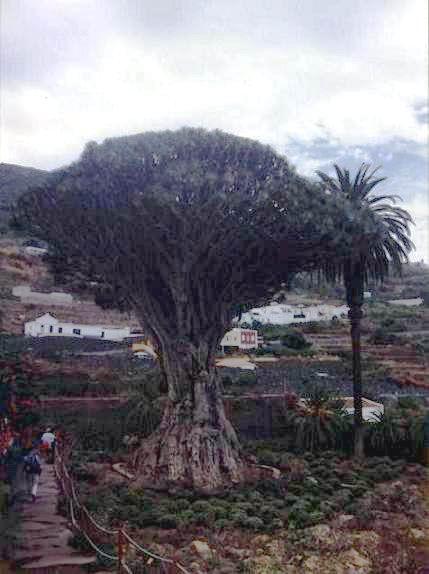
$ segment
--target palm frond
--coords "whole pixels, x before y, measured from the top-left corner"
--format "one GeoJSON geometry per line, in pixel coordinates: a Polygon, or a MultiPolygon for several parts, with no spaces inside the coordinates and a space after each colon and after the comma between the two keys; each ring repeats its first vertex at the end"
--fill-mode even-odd
{"type": "MultiPolygon", "coordinates": [[[[401,197],[387,194],[376,196],[372,195],[377,185],[386,180],[386,177],[374,177],[381,167],[370,170],[370,164],[362,163],[352,181],[348,170],[334,164],[336,178],[322,172],[317,172],[322,184],[334,192],[345,201],[344,208],[347,215],[343,221],[339,221],[337,228],[341,230],[345,248],[321,263],[321,271],[328,280],[334,281],[341,277],[346,278],[351,272],[357,261],[365,282],[370,278],[382,281],[388,274],[391,267],[399,271],[403,263],[408,262],[408,255],[414,247],[410,237],[410,226],[414,223],[409,213],[395,204],[401,197]]],[[[336,250],[340,246],[337,241],[336,250]]]]}

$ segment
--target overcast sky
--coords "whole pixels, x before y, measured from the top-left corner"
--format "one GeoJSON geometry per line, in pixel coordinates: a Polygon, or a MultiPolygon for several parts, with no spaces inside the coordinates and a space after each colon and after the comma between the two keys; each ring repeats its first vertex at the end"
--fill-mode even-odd
{"type": "Polygon", "coordinates": [[[365,161],[381,164],[388,180],[380,190],[400,194],[417,222],[413,234],[417,249],[412,258],[429,260],[428,132],[427,23],[427,0],[36,0],[1,0],[1,72],[0,143],[1,161],[48,169],[63,165],[78,157],[86,141],[156,129],[177,128],[185,125],[218,128],[271,144],[305,174],[313,176],[316,169],[329,170],[334,161],[352,168],[365,161]]]}

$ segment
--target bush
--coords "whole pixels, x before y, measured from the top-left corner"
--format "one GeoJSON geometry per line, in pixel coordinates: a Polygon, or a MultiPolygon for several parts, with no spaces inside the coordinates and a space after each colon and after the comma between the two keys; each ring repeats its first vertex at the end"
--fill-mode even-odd
{"type": "Polygon", "coordinates": [[[419,398],[408,396],[404,396],[406,397],[398,397],[397,404],[398,409],[411,410],[417,411],[421,409],[422,405],[422,401],[421,398],[419,398]]]}
{"type": "Polygon", "coordinates": [[[398,332],[407,331],[407,324],[405,321],[397,319],[391,317],[387,317],[381,321],[380,328],[389,331],[398,332]]]}
{"type": "Polygon", "coordinates": [[[302,350],[307,348],[312,345],[305,337],[301,332],[297,331],[292,331],[285,334],[281,337],[281,341],[284,346],[296,350],[302,350]]]}
{"type": "Polygon", "coordinates": [[[398,409],[389,411],[376,417],[377,421],[370,424],[366,439],[366,447],[369,453],[376,455],[389,456],[393,458],[404,458],[411,461],[419,461],[422,455],[424,434],[423,429],[424,417],[423,412],[419,414],[413,411],[402,410],[398,409]]]}
{"type": "Polygon", "coordinates": [[[233,380],[231,376],[227,375],[224,375],[221,380],[222,384],[225,388],[229,387],[233,384],[233,380]]]}
{"type": "Polygon", "coordinates": [[[237,381],[239,385],[247,385],[252,386],[250,385],[255,385],[257,381],[256,374],[252,372],[248,373],[241,373],[237,381]]]}
{"type": "Polygon", "coordinates": [[[401,339],[396,335],[387,331],[385,328],[381,327],[376,329],[372,335],[369,340],[371,344],[378,345],[388,345],[398,343],[401,339]]]}
{"type": "Polygon", "coordinates": [[[214,528],[217,530],[221,530],[226,528],[230,526],[230,523],[228,519],[217,519],[214,524],[214,528]]]}
{"type": "Polygon", "coordinates": [[[158,519],[157,523],[160,528],[166,529],[170,529],[177,528],[178,522],[177,517],[173,514],[167,514],[162,516],[158,519]]]}
{"type": "Polygon", "coordinates": [[[263,528],[264,524],[263,520],[255,516],[251,516],[253,517],[247,517],[244,521],[243,526],[244,526],[253,530],[258,530],[263,528]]]}
{"type": "Polygon", "coordinates": [[[181,524],[186,525],[190,525],[196,522],[196,516],[194,512],[192,510],[188,509],[183,511],[178,514],[178,519],[181,524]]]}

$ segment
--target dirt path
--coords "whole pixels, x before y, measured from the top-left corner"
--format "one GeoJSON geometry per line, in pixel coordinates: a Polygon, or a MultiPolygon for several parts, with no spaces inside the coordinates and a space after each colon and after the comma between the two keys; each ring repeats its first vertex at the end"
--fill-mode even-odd
{"type": "Polygon", "coordinates": [[[17,540],[13,558],[15,563],[20,566],[23,571],[30,571],[36,574],[52,574],[59,572],[66,574],[76,574],[82,572],[81,567],[95,561],[95,557],[85,555],[74,550],[68,543],[73,535],[70,529],[66,518],[58,514],[57,509],[60,493],[53,466],[43,462],[38,495],[37,499],[33,504],[29,497],[17,504],[16,509],[20,516],[20,525],[17,536],[17,540]]]}

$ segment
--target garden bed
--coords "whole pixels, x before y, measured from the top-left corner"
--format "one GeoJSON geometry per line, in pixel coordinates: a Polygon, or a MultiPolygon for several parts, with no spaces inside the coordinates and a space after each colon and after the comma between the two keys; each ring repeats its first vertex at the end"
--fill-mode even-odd
{"type": "Polygon", "coordinates": [[[125,481],[99,484],[97,477],[106,477],[102,465],[88,465],[89,473],[75,468],[76,476],[81,478],[80,493],[90,512],[106,525],[123,526],[146,546],[159,553],[179,560],[192,571],[217,573],[316,572],[331,574],[335,563],[335,572],[346,573],[360,561],[363,569],[358,572],[381,574],[385,572],[415,574],[424,557],[421,537],[425,536],[427,514],[421,492],[427,473],[422,467],[384,458],[371,458],[360,464],[331,452],[321,456],[308,455],[301,457],[285,454],[282,461],[282,478],[277,481],[265,481],[232,490],[220,496],[203,496],[187,491],[166,495],[146,490],[133,490],[125,481]]]}

